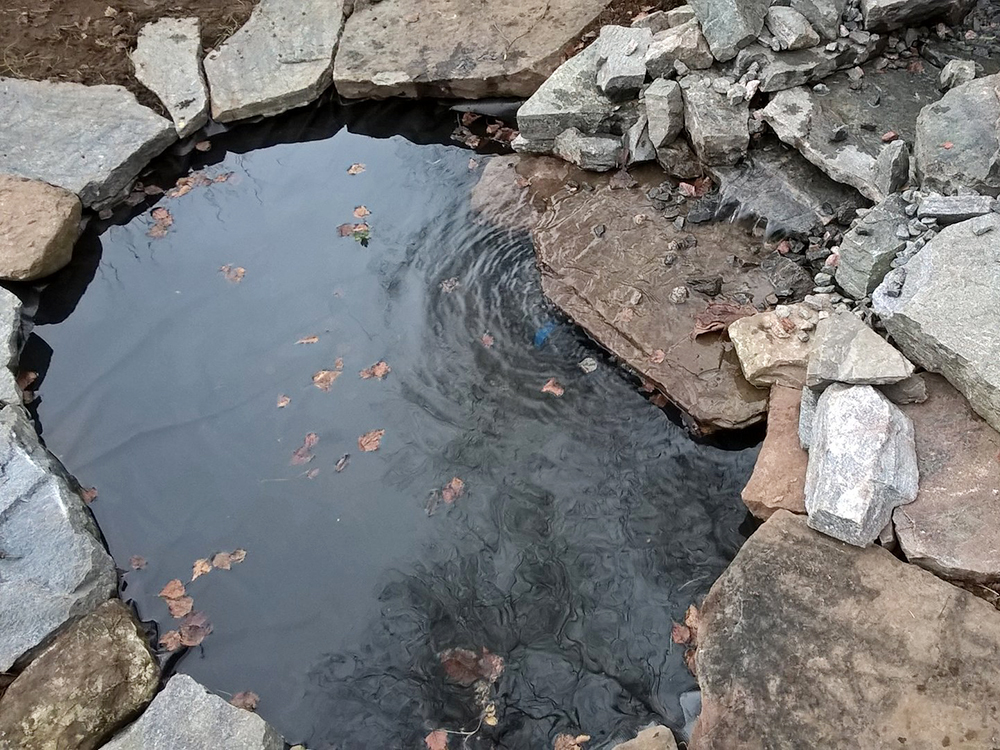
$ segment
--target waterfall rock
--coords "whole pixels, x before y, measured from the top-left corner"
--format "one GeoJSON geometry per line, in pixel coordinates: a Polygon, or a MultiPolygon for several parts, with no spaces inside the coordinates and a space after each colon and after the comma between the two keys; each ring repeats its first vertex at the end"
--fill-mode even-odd
{"type": "Polygon", "coordinates": [[[684,120],[695,152],[706,165],[733,165],[746,155],[749,144],[749,106],[744,100],[731,105],[724,94],[720,94],[711,84],[712,79],[704,78],[698,81],[691,81],[696,76],[687,76],[681,82],[684,104],[684,120]]]}

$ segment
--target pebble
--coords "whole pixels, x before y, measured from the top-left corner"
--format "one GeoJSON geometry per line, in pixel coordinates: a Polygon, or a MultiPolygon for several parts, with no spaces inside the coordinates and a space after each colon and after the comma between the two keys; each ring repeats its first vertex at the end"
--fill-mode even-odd
{"type": "Polygon", "coordinates": [[[839,124],[832,129],[828,139],[832,142],[839,142],[845,140],[848,136],[848,130],[847,126],[843,124],[839,124]]]}
{"type": "Polygon", "coordinates": [[[664,255],[663,261],[664,265],[668,267],[672,266],[678,259],[677,253],[673,252],[669,252],[664,255]]]}
{"type": "Polygon", "coordinates": [[[594,235],[599,238],[605,234],[606,230],[606,226],[602,224],[594,226],[593,231],[594,235]]]}
{"type": "Polygon", "coordinates": [[[831,294],[835,291],[836,287],[833,285],[824,285],[815,287],[813,291],[817,294],[831,294]]]}
{"type": "Polygon", "coordinates": [[[686,286],[679,286],[672,289],[668,297],[669,301],[675,304],[679,304],[685,301],[688,297],[689,292],[686,286]]]}
{"type": "Polygon", "coordinates": [[[895,236],[900,239],[910,239],[910,234],[908,230],[907,225],[901,224],[896,227],[895,236]]]}
{"type": "Polygon", "coordinates": [[[980,216],[973,219],[971,227],[972,231],[975,236],[981,236],[993,230],[993,225],[989,216],[980,216]]]}
{"type": "Polygon", "coordinates": [[[830,285],[833,281],[833,277],[830,273],[820,272],[814,276],[814,281],[817,285],[822,286],[830,285]]]}

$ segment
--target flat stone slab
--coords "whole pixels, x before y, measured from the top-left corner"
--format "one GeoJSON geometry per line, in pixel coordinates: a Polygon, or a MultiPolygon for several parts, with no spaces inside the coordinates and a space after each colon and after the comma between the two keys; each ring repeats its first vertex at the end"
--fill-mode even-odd
{"type": "Polygon", "coordinates": [[[1000,317],[997,292],[1000,287],[1000,214],[992,214],[945,227],[904,266],[891,272],[873,295],[873,306],[897,346],[910,360],[928,370],[942,374],[969,400],[973,408],[996,429],[1000,429],[1000,317]],[[990,230],[977,235],[981,228],[990,230]]]}
{"type": "Polygon", "coordinates": [[[989,196],[973,195],[956,195],[952,196],[930,195],[923,198],[918,207],[917,217],[933,219],[941,224],[947,224],[956,223],[990,213],[994,209],[995,199],[989,196]]]}
{"type": "Polygon", "coordinates": [[[97,610],[72,624],[20,674],[8,688],[0,701],[0,741],[5,747],[94,749],[100,747],[111,734],[133,718],[151,701],[159,683],[159,669],[142,630],[129,608],[115,598],[101,605],[97,610]]]}
{"type": "Polygon", "coordinates": [[[816,331],[816,345],[810,357],[807,369],[807,384],[811,387],[823,386],[835,382],[850,384],[887,385],[904,380],[913,374],[914,365],[852,312],[842,310],[818,323],[816,331]]]}
{"type": "Polygon", "coordinates": [[[201,62],[202,52],[199,18],[163,18],[146,25],[139,32],[136,49],[131,53],[136,78],[162,101],[172,118],[179,138],[186,138],[208,123],[209,97],[201,62]]]}
{"type": "Polygon", "coordinates": [[[879,52],[884,46],[884,41],[874,35],[864,46],[846,40],[843,49],[829,51],[822,47],[776,52],[758,43],[751,44],[739,53],[736,64],[737,72],[745,72],[754,61],[760,66],[760,91],[773,92],[823,80],[836,71],[862,64],[879,52]]]}
{"type": "Polygon", "coordinates": [[[634,169],[639,186],[631,190],[611,190],[608,177],[578,172],[571,179],[592,184],[595,191],[574,191],[562,186],[547,194],[536,191],[533,199],[546,201],[547,212],[533,233],[545,294],[598,341],[649,380],[704,430],[741,428],[762,420],[766,407],[767,392],[753,387],[743,378],[735,353],[718,332],[692,337],[698,315],[705,314],[711,300],[731,300],[735,292],[761,299],[774,291],[751,248],[755,242],[740,228],[725,222],[679,230],[658,214],[645,192],[661,183],[663,175],[655,166],[634,169]],[[696,289],[713,286],[717,280],[719,295],[712,298],[696,289]],[[668,266],[664,261],[673,242],[677,258],[668,266]],[[730,265],[733,256],[751,266],[747,269],[730,265]],[[696,237],[696,247],[683,244],[686,236],[696,237]]]}
{"type": "MultiPolygon", "coordinates": [[[[221,123],[259,116],[270,116],[311,103],[331,85],[334,53],[344,26],[344,0],[261,0],[245,25],[205,58],[204,66],[211,90],[212,116],[221,123]]],[[[374,26],[365,40],[377,50],[374,26]]]]}
{"type": "Polygon", "coordinates": [[[801,302],[771,311],[767,311],[735,321],[729,325],[728,332],[735,349],[745,377],[752,384],[758,387],[767,387],[776,384],[794,388],[801,388],[805,385],[807,365],[815,344],[811,333],[815,328],[818,321],[818,313],[801,302]]]}
{"type": "Polygon", "coordinates": [[[0,671],[6,671],[24,654],[42,644],[67,621],[90,612],[115,593],[117,577],[113,561],[99,540],[97,527],[62,467],[40,444],[34,429],[14,408],[0,409],[0,579],[0,671]]]}
{"type": "Polygon", "coordinates": [[[808,454],[800,445],[798,432],[801,395],[801,390],[779,385],[771,387],[767,417],[767,432],[756,461],[752,475],[740,495],[750,511],[758,518],[767,520],[776,510],[782,509],[801,514],[805,513],[805,482],[808,458],[808,454]]]}
{"type": "Polygon", "coordinates": [[[704,705],[690,744],[691,750],[765,750],[769,748],[899,748],[994,747],[1000,735],[1000,617],[994,607],[877,547],[860,550],[812,531],[799,516],[780,510],[750,537],[703,603],[698,631],[697,670],[704,705]]]}
{"type": "Polygon", "coordinates": [[[100,209],[121,198],[141,170],[177,138],[173,124],[137,102],[133,95],[119,85],[86,86],[78,84],[0,78],[0,171],[56,185],[78,195],[84,206],[100,209]]]}
{"type": "Polygon", "coordinates": [[[972,410],[966,399],[939,375],[923,374],[929,396],[924,403],[900,407],[914,422],[917,456],[921,476],[920,487],[916,501],[893,512],[895,532],[907,560],[947,578],[982,584],[996,584],[1000,579],[1000,435],[972,410]]]}
{"type": "Polygon", "coordinates": [[[337,91],[346,98],[435,97],[475,99],[496,96],[529,97],[559,65],[567,48],[610,4],[610,0],[531,0],[517,3],[489,0],[478,4],[453,0],[394,0],[390,2],[357,4],[346,25],[334,66],[334,81],[337,91]]]}
{"type": "Polygon", "coordinates": [[[209,692],[186,674],[175,674],[145,712],[134,722],[104,746],[104,750],[204,750],[208,748],[230,748],[242,750],[285,750],[284,740],[271,726],[254,713],[231,705],[222,698],[209,692]]]}
{"type": "Polygon", "coordinates": [[[15,281],[27,281],[45,277],[63,268],[71,259],[74,245],[79,235],[82,207],[79,198],[69,191],[41,182],[20,177],[0,174],[0,278],[15,281]]]}
{"type": "Polygon", "coordinates": [[[20,406],[22,402],[22,393],[16,382],[21,341],[21,318],[22,304],[19,298],[7,289],[0,287],[0,402],[20,406]]]}

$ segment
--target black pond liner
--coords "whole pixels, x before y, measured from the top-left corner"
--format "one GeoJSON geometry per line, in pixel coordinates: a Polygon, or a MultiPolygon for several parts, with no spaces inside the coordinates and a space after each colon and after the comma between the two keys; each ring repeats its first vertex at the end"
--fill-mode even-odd
{"type": "Polygon", "coordinates": [[[328,102],[213,137],[211,151],[167,154],[141,180],[167,188],[191,169],[234,177],[155,204],[170,210],[174,222],[163,239],[148,238],[151,204],[119,209],[110,221],[92,221],[70,266],[39,290],[20,289],[36,322],[22,365],[41,374],[33,410],[47,445],[99,498],[91,505],[124,577],[123,596],[162,632],[177,626],[156,594],[173,577],[188,583],[194,559],[245,547],[246,561],[186,584],[215,629],[202,644],[167,662],[223,695],[251,689],[262,697],[257,711],[291,741],[322,748],[418,747],[431,729],[479,730],[464,740],[467,747],[548,748],[557,732],[590,733],[592,749],[621,740],[651,721],[683,727],[678,696],[697,687],[670,636],[670,624],[703,597],[751,530],[739,494],[752,469],[760,430],[696,443],[673,414],[651,406],[628,374],[543,298],[529,237],[475,222],[468,197],[486,158],[449,141],[458,117],[441,106],[396,103],[343,106],[328,102]],[[504,659],[505,671],[489,692],[499,724],[481,726],[476,690],[448,681],[438,655],[449,648],[486,649],[504,659]],[[359,204],[371,209],[369,246],[337,234],[359,204]],[[342,358],[343,372],[326,393],[314,387],[310,376],[342,358]],[[358,452],[357,437],[376,427],[387,430],[377,453],[358,452]],[[309,464],[291,465],[291,456],[311,431],[319,437],[309,464]],[[393,370],[384,381],[360,379],[357,372],[383,358],[393,370]],[[465,493],[450,505],[435,494],[455,476],[465,481],[465,493]],[[226,263],[247,269],[241,283],[228,282],[218,269],[226,263]],[[561,399],[540,392],[551,376],[567,389],[561,399]],[[128,570],[132,554],[147,559],[145,570],[128,570]],[[589,375],[577,365],[588,356],[599,364],[589,375]],[[346,173],[355,161],[367,167],[359,176],[346,173]],[[351,459],[341,473],[334,465],[346,453],[351,459]],[[317,344],[294,343],[314,333],[317,344]]]}

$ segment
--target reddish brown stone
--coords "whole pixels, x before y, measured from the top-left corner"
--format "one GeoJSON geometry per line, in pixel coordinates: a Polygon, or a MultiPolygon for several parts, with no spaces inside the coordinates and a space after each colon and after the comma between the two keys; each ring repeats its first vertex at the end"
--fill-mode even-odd
{"type": "Polygon", "coordinates": [[[752,513],[757,517],[765,520],[779,508],[800,514],[805,514],[804,490],[808,453],[800,447],[798,429],[801,389],[773,385],[770,392],[767,422],[767,432],[751,477],[742,493],[742,499],[752,513]]]}

